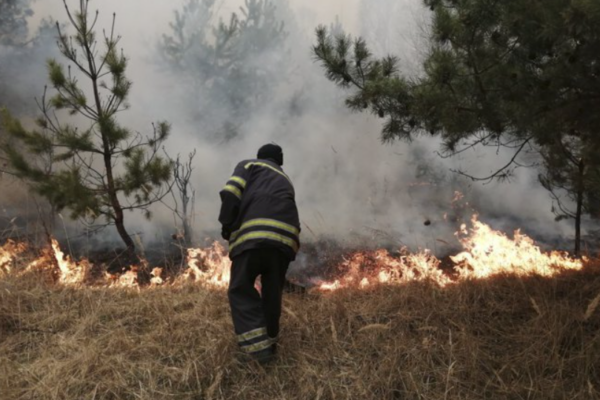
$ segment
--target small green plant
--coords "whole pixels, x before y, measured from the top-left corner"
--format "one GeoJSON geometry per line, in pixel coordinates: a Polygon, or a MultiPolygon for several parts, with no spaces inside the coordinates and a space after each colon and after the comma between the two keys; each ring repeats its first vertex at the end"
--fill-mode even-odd
{"type": "Polygon", "coordinates": [[[117,115],[129,108],[127,101],[132,85],[125,75],[128,59],[117,47],[120,37],[114,35],[115,16],[109,33],[100,42],[95,34],[98,12],[90,19],[89,0],[80,0],[79,9],[74,13],[64,4],[74,35],[69,35],[57,24],[59,51],[69,62],[68,67],[51,58],[47,64],[52,93],[48,96],[47,90],[38,104],[42,114],[36,121],[37,129],[27,130],[20,121],[4,110],[3,122],[10,139],[2,145],[13,173],[27,181],[35,191],[47,199],[57,211],[68,208],[73,219],[80,219],[90,224],[114,225],[129,252],[134,253],[135,245],[125,227],[125,210],[141,210],[150,219],[150,205],[162,199],[171,189],[172,162],[157,154],[170,133],[170,125],[166,122],[153,123],[153,133],[147,137],[131,131],[118,123],[117,115]],[[40,158],[49,160],[51,167],[38,167],[40,158]],[[76,123],[64,122],[70,116],[76,123]]]}

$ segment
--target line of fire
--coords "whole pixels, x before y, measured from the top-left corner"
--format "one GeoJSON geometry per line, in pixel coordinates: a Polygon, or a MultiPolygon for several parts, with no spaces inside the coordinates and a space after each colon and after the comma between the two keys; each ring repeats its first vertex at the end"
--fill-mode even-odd
{"type": "MultiPolygon", "coordinates": [[[[428,249],[412,252],[405,248],[389,249],[383,248],[362,250],[342,249],[316,250],[314,245],[309,244],[305,254],[300,256],[299,264],[310,264],[289,271],[288,288],[292,290],[313,290],[325,292],[348,288],[365,289],[380,285],[391,285],[395,286],[418,281],[431,281],[442,287],[469,279],[485,279],[501,275],[554,277],[566,271],[580,271],[589,261],[588,257],[574,257],[565,251],[542,250],[531,238],[517,230],[510,236],[491,227],[478,219],[477,214],[473,214],[470,220],[463,222],[453,236],[460,251],[438,258],[428,249]]],[[[231,262],[222,241],[216,241],[206,248],[185,248],[185,256],[178,266],[168,268],[158,265],[152,265],[144,259],[117,272],[109,272],[108,264],[95,264],[86,259],[74,260],[62,250],[57,240],[51,237],[51,244],[36,253],[26,242],[16,242],[9,239],[0,249],[0,272],[4,275],[16,275],[40,272],[53,282],[64,285],[105,286],[111,287],[140,288],[196,283],[215,289],[227,289],[231,262]],[[31,259],[24,262],[23,258],[31,259]]],[[[453,204],[461,201],[462,195],[456,192],[453,204]]],[[[429,225],[432,221],[426,220],[424,224],[429,225]]]]}

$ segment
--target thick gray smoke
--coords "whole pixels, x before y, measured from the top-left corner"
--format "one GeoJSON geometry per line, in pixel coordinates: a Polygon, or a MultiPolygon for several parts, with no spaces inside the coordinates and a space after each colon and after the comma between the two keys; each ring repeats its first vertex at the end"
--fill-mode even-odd
{"type": "MultiPolygon", "coordinates": [[[[265,101],[239,125],[237,138],[220,143],[204,131],[190,112],[189,85],[161,64],[158,48],[163,34],[170,34],[169,25],[174,19],[174,10],[181,10],[184,1],[100,0],[91,3],[101,11],[99,25],[108,29],[113,11],[117,14],[117,31],[122,37],[121,45],[130,59],[128,76],[134,83],[130,111],[122,115],[122,123],[139,132],[149,131],[151,121],[165,119],[172,123],[173,133],[168,145],[168,153],[185,155],[196,147],[193,182],[196,192],[194,227],[199,240],[218,233],[219,191],[239,160],[255,157],[259,145],[275,141],[285,149],[285,169],[295,184],[305,242],[325,235],[362,244],[402,245],[445,251],[443,241],[451,240],[455,226],[443,221],[444,212],[452,214],[451,202],[454,190],[462,190],[485,222],[487,216],[497,227],[511,229],[522,223],[526,232],[555,235],[571,234],[570,224],[554,222],[549,197],[537,182],[535,171],[522,170],[512,183],[483,185],[458,178],[449,169],[463,169],[476,175],[484,175],[503,163],[509,155],[483,151],[468,152],[454,159],[438,158],[439,142],[427,136],[414,142],[382,145],[379,139],[380,120],[365,114],[351,114],[344,107],[344,93],[325,78],[321,67],[313,62],[310,47],[314,40],[314,28],[320,24],[330,25],[337,19],[347,33],[364,36],[377,55],[392,53],[400,55],[401,65],[406,73],[417,74],[425,52],[429,20],[420,0],[359,0],[315,1],[311,0],[277,1],[288,35],[281,54],[265,53],[256,60],[268,65],[285,59],[286,72],[273,83],[276,87],[265,101]]],[[[144,240],[161,239],[176,230],[173,215],[164,208],[157,207],[152,222],[130,218],[129,225],[144,234],[144,240]]],[[[49,16],[60,21],[66,20],[61,0],[43,0],[35,5],[36,16],[49,16]]],[[[214,25],[221,17],[226,22],[243,1],[218,0],[214,25]]],[[[195,93],[206,105],[213,101],[202,93],[195,93]]],[[[221,109],[219,115],[235,114],[235,110],[221,109]]],[[[79,2],[69,1],[74,8],[79,2]]]]}

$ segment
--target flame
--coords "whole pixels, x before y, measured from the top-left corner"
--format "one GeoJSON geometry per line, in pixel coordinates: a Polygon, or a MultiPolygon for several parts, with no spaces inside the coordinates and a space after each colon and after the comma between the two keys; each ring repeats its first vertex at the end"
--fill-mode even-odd
{"type": "Polygon", "coordinates": [[[59,281],[64,284],[83,284],[90,270],[90,264],[86,258],[77,263],[72,261],[70,256],[64,254],[61,250],[58,242],[55,238],[51,240],[51,245],[56,262],[60,270],[59,281]]]}
{"type": "MultiPolygon", "coordinates": [[[[106,272],[105,275],[105,285],[110,287],[131,288],[139,288],[138,278],[139,266],[135,265],[130,267],[128,270],[120,274],[113,274],[106,272]]],[[[146,263],[143,259],[141,263],[146,263]]]]}
{"type": "Polygon", "coordinates": [[[326,292],[348,287],[366,288],[374,284],[403,284],[409,282],[428,280],[436,283],[442,287],[452,283],[472,279],[484,279],[503,274],[518,276],[536,275],[549,277],[568,270],[580,270],[587,258],[577,259],[569,257],[568,253],[555,251],[544,252],[535,244],[533,240],[518,230],[514,232],[514,240],[501,232],[493,230],[490,226],[478,220],[475,214],[471,220],[471,229],[464,223],[456,234],[465,251],[450,257],[457,276],[452,279],[439,268],[441,261],[426,250],[413,254],[402,249],[399,257],[394,257],[385,250],[379,250],[354,253],[340,265],[341,277],[331,282],[316,282],[318,288],[326,292]]]}
{"type": "Polygon", "coordinates": [[[178,281],[191,281],[199,283],[204,283],[210,286],[222,288],[227,287],[229,283],[231,262],[224,247],[219,242],[215,241],[210,247],[204,249],[200,248],[196,248],[188,249],[187,254],[187,269],[178,281]]]}
{"type": "MultiPolygon", "coordinates": [[[[178,284],[188,281],[199,283],[204,283],[211,286],[221,288],[228,287],[231,263],[224,247],[215,241],[211,247],[189,249],[186,262],[187,269],[173,282],[178,284]]],[[[90,280],[90,274],[93,266],[88,260],[84,258],[76,262],[62,251],[57,240],[52,238],[50,247],[43,250],[40,256],[27,264],[25,269],[21,273],[30,271],[41,270],[49,271],[56,269],[57,282],[66,285],[83,285],[90,280]]],[[[113,274],[106,272],[100,277],[93,281],[94,285],[129,288],[139,288],[138,275],[140,269],[148,269],[148,262],[142,258],[140,265],[133,265],[125,272],[121,274],[113,274]]],[[[0,249],[0,273],[7,275],[13,271],[12,267],[18,256],[28,248],[26,244],[13,242],[9,240],[0,249]]],[[[156,287],[166,283],[162,276],[163,268],[156,267],[151,270],[150,287],[156,287]]]]}
{"type": "MultiPolygon", "coordinates": [[[[349,253],[337,267],[334,279],[327,281],[317,278],[309,279],[317,289],[323,291],[333,291],[344,288],[366,289],[378,285],[398,285],[410,282],[426,281],[433,282],[442,287],[460,281],[472,279],[484,279],[503,274],[518,276],[537,275],[547,277],[569,270],[581,270],[586,259],[571,258],[567,253],[554,251],[544,252],[527,236],[517,230],[512,239],[482,222],[474,214],[469,225],[463,224],[455,235],[463,248],[462,252],[450,258],[454,274],[449,274],[440,268],[441,261],[427,250],[412,253],[405,249],[401,249],[394,255],[384,249],[349,253]]],[[[148,262],[143,260],[123,274],[110,274],[106,272],[95,280],[91,279],[92,264],[86,259],[75,262],[61,250],[58,242],[53,238],[51,244],[37,259],[28,264],[24,271],[38,269],[55,271],[59,283],[67,285],[91,284],[112,287],[139,288],[138,271],[148,269],[148,262]]],[[[217,241],[207,248],[193,248],[187,250],[186,267],[176,278],[165,280],[162,268],[154,268],[151,273],[150,288],[167,284],[176,285],[191,282],[204,284],[214,288],[227,288],[229,281],[231,264],[226,249],[217,241]]],[[[20,255],[28,249],[27,244],[8,241],[0,249],[0,276],[21,272],[15,267],[20,255]]]]}
{"type": "Polygon", "coordinates": [[[158,267],[154,267],[151,273],[152,276],[151,281],[151,285],[155,286],[159,286],[163,284],[165,282],[164,281],[161,276],[162,274],[163,269],[158,267]]]}
{"type": "MultiPolygon", "coordinates": [[[[75,286],[88,284],[91,280],[90,275],[93,266],[85,257],[78,261],[73,261],[69,255],[65,255],[56,239],[51,238],[51,243],[49,247],[42,250],[39,257],[28,263],[25,268],[15,272],[18,274],[34,271],[50,271],[57,282],[61,284],[75,286]]],[[[95,280],[93,284],[118,287],[138,287],[137,276],[138,266],[132,266],[130,270],[123,274],[118,275],[106,273],[104,275],[104,279],[95,280]]],[[[10,273],[11,269],[10,265],[16,262],[18,256],[28,248],[25,243],[15,243],[9,240],[4,246],[0,247],[0,272],[10,273]]],[[[159,276],[155,275],[151,282],[156,285],[163,280],[159,276]]],[[[147,262],[142,260],[143,264],[147,262]]]]}
{"type": "Polygon", "coordinates": [[[457,235],[465,251],[451,258],[456,265],[455,269],[464,280],[472,278],[481,279],[501,274],[510,274],[519,276],[538,275],[548,277],[565,270],[580,270],[583,266],[582,260],[570,258],[567,253],[554,251],[545,253],[536,245],[533,240],[518,230],[514,232],[514,239],[511,239],[501,232],[493,230],[487,225],[479,221],[476,214],[471,219],[472,227],[469,231],[464,223],[457,235]]]}
{"type": "Polygon", "coordinates": [[[27,250],[28,246],[23,243],[17,243],[9,239],[0,249],[0,276],[4,274],[8,275],[12,270],[12,266],[18,256],[27,250]]]}
{"type": "Polygon", "coordinates": [[[440,262],[427,251],[411,255],[406,249],[402,249],[398,258],[393,256],[386,250],[381,249],[372,251],[356,252],[338,266],[338,270],[344,275],[332,282],[315,282],[320,290],[331,291],[346,287],[366,288],[378,284],[401,284],[413,281],[419,281],[432,280],[442,285],[449,283],[450,279],[444,275],[443,271],[439,267],[440,262]]]}

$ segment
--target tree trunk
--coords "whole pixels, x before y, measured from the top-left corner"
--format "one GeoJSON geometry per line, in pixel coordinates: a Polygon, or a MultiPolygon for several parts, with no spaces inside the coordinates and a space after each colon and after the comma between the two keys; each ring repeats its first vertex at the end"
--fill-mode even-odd
{"type": "Polygon", "coordinates": [[[191,161],[194,156],[190,156],[189,170],[187,172],[185,163],[182,166],[181,173],[179,170],[179,157],[177,161],[175,176],[180,193],[182,208],[182,214],[177,213],[181,219],[185,244],[186,247],[190,247],[192,239],[192,228],[190,224],[189,209],[192,198],[188,195],[189,183],[191,172],[191,161]]]}
{"type": "MultiPolygon", "coordinates": [[[[116,213],[115,224],[117,230],[121,238],[127,247],[127,251],[132,257],[135,253],[135,244],[126,230],[124,224],[124,219],[123,212],[120,208],[120,204],[118,209],[113,205],[116,213]]],[[[118,205],[118,200],[117,203],[118,205]]]]}
{"type": "Polygon", "coordinates": [[[114,220],[116,228],[120,236],[127,248],[127,252],[130,257],[135,257],[135,245],[129,234],[127,232],[124,225],[124,215],[122,207],[119,202],[113,176],[112,157],[107,139],[103,133],[102,137],[104,148],[104,161],[106,170],[107,184],[107,191],[114,213],[114,220]]]}
{"type": "Polygon", "coordinates": [[[191,229],[187,220],[187,218],[185,218],[183,222],[184,239],[186,248],[187,247],[189,247],[191,243],[191,229]]]}
{"type": "MultiPolygon", "coordinates": [[[[101,133],[104,151],[104,163],[106,171],[107,185],[107,193],[114,212],[114,222],[117,230],[121,238],[127,247],[128,256],[135,256],[135,245],[129,234],[127,232],[124,225],[124,215],[123,210],[118,198],[113,175],[112,155],[106,134],[102,131],[101,133]]],[[[96,83],[94,80],[94,86],[96,89],[96,83]]]]}
{"type": "Polygon", "coordinates": [[[581,250],[581,222],[583,210],[583,204],[585,188],[584,179],[585,167],[585,163],[583,159],[580,159],[578,166],[578,184],[576,198],[577,206],[575,218],[575,241],[574,254],[576,257],[580,256],[581,250]]]}
{"type": "MultiPolygon", "coordinates": [[[[123,209],[118,198],[114,180],[112,160],[113,154],[109,140],[109,133],[101,130],[100,133],[103,146],[103,158],[106,174],[107,185],[106,189],[109,200],[114,213],[114,222],[119,235],[127,247],[128,256],[135,258],[135,244],[126,230],[124,224],[124,216],[123,209]]],[[[102,118],[109,118],[112,116],[107,114],[103,107],[99,92],[99,82],[98,84],[99,75],[94,60],[94,55],[91,43],[87,42],[88,37],[87,32],[79,32],[83,33],[86,40],[84,46],[89,67],[89,76],[91,80],[98,121],[102,120],[102,118]]]]}

